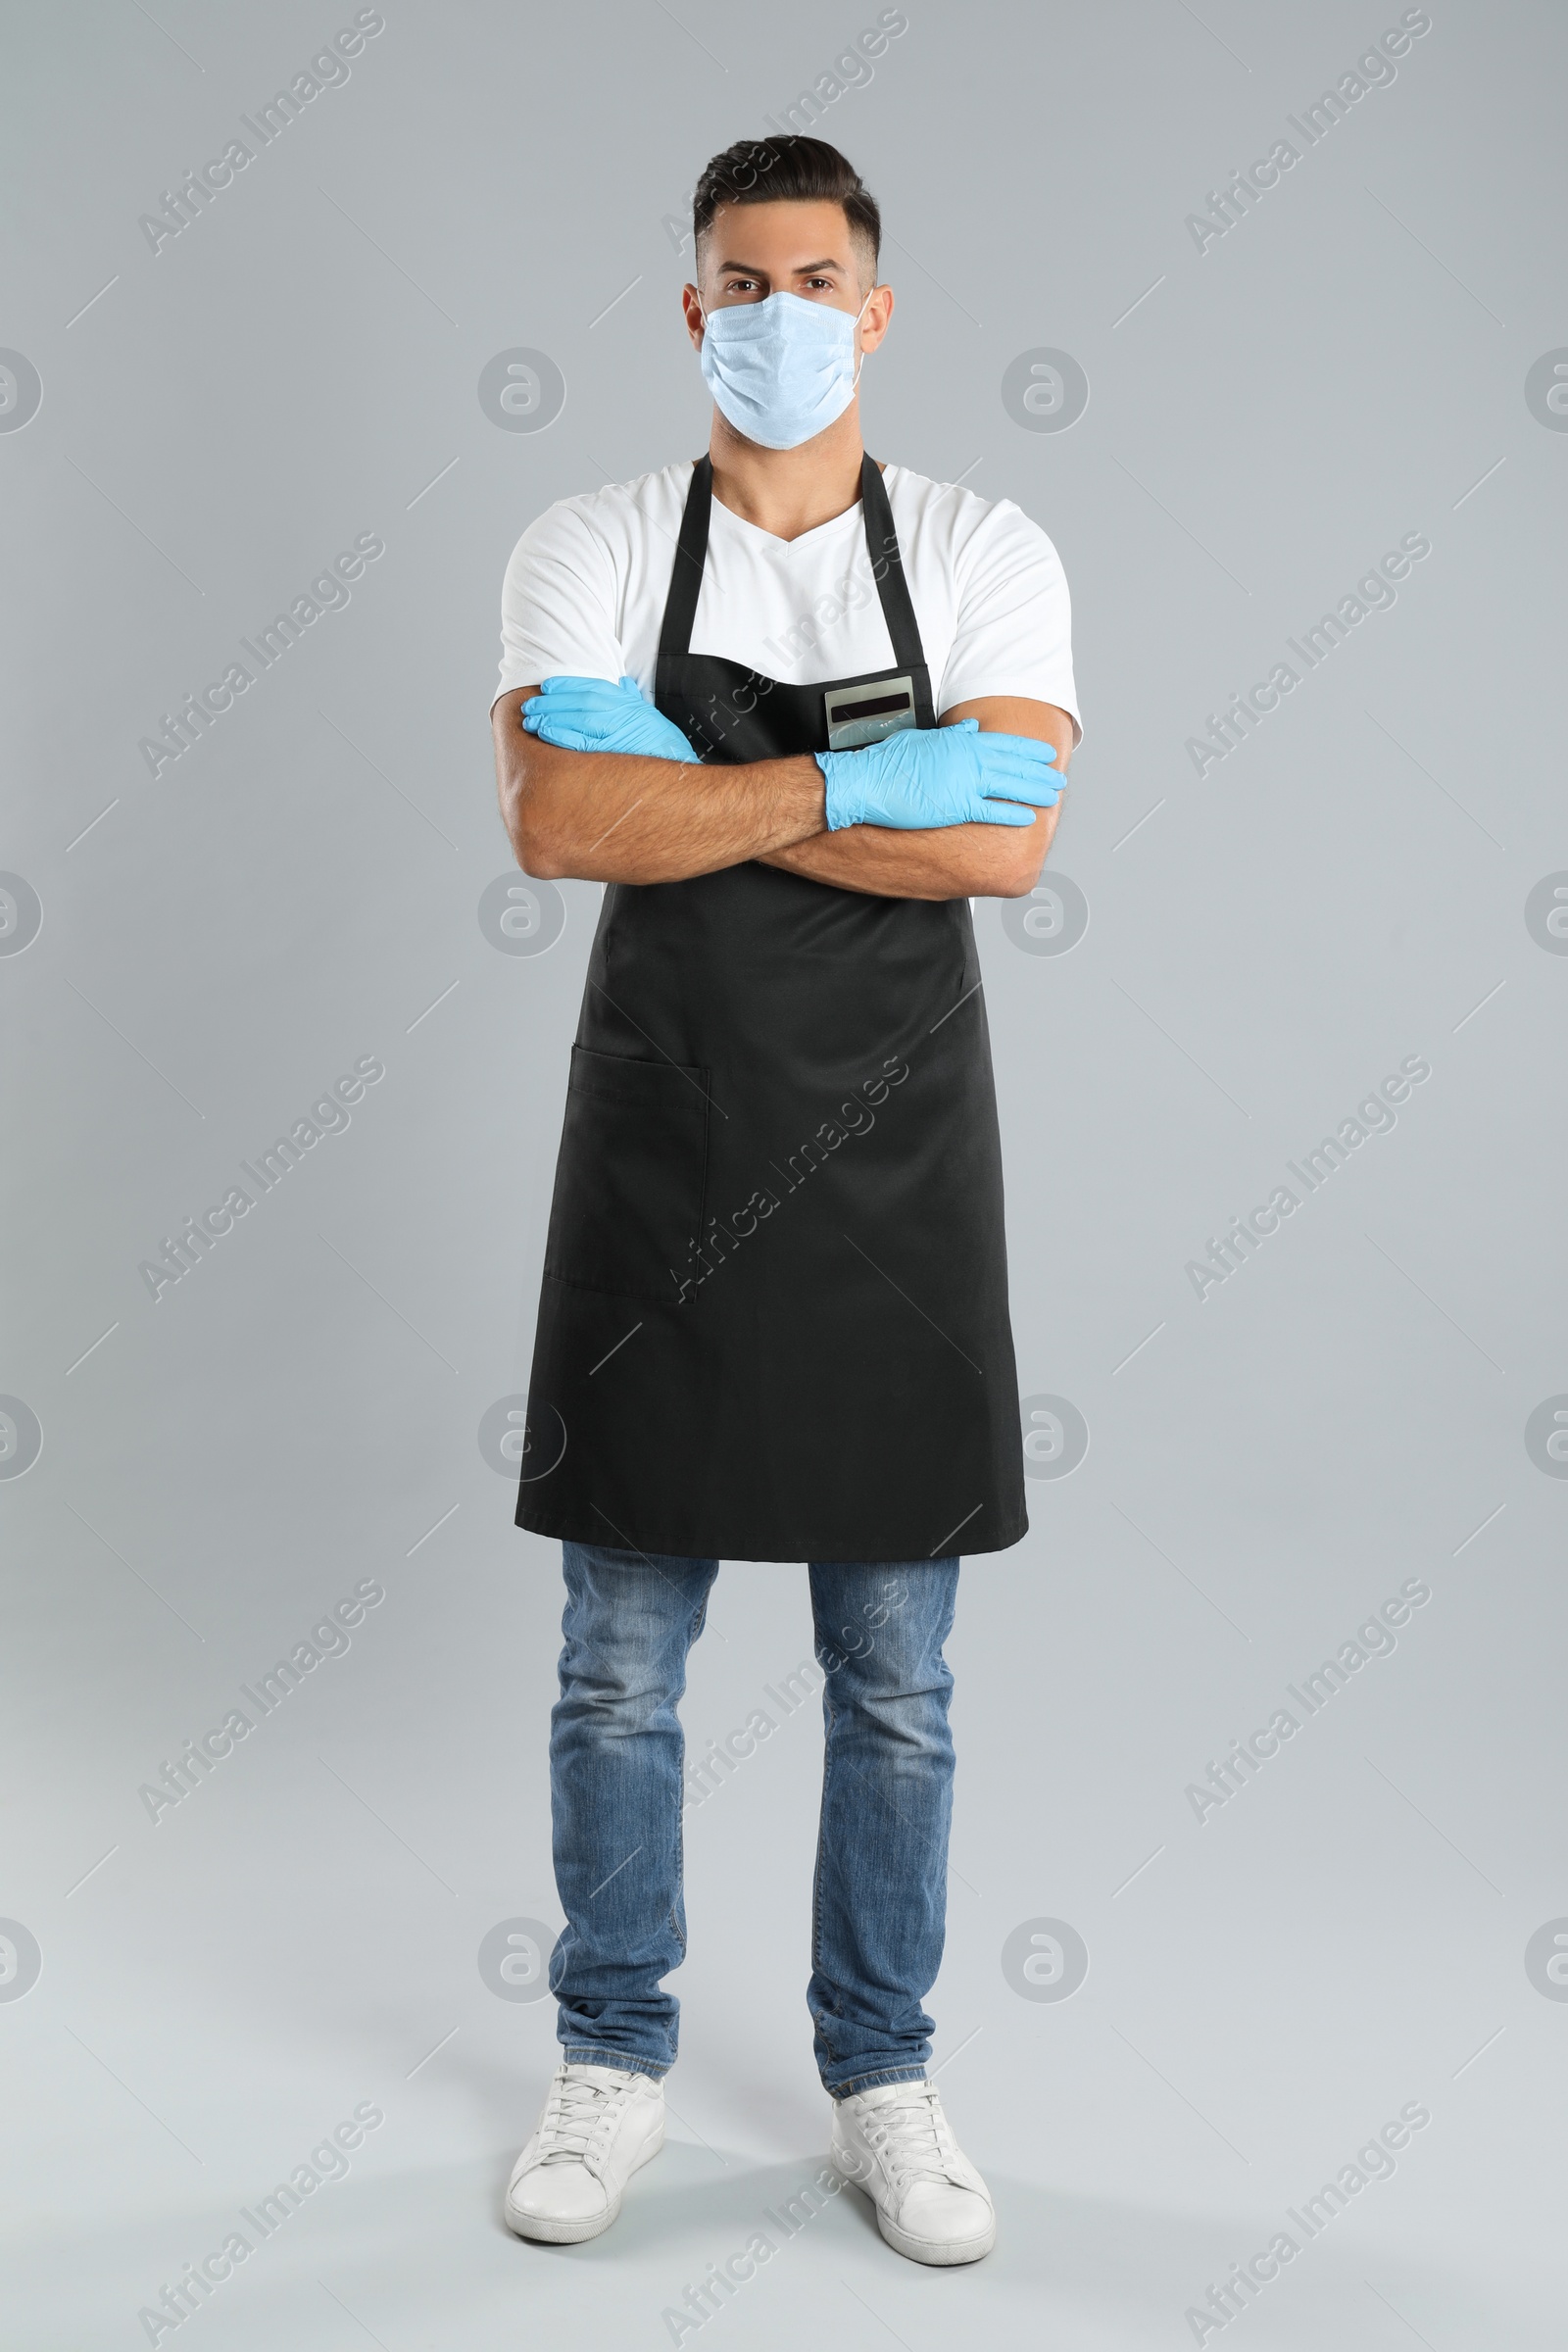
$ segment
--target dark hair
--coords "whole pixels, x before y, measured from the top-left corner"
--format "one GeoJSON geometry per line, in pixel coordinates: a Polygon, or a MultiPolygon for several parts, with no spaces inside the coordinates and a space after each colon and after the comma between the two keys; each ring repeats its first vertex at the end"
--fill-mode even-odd
{"type": "Polygon", "coordinates": [[[869,249],[873,275],[880,246],[881,219],[878,205],[847,159],[832,145],[809,136],[793,135],[764,140],[742,140],[712,158],[698,180],[693,199],[694,237],[700,266],[702,247],[719,206],[784,201],[820,201],[838,204],[846,215],[852,235],[869,249]]]}

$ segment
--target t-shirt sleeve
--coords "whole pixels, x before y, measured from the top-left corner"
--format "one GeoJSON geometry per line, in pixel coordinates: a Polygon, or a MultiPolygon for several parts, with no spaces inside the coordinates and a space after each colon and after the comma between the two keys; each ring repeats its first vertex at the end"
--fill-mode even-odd
{"type": "Polygon", "coordinates": [[[616,631],[617,585],[610,550],[572,501],[553,505],[527,528],[512,553],[503,581],[500,680],[492,699],[557,674],[595,677],[614,684],[626,668],[616,631]]]}
{"type": "Polygon", "coordinates": [[[1083,737],[1072,667],[1070,596],[1060,560],[1049,536],[1009,500],[991,507],[965,548],[956,567],[958,606],[956,633],[943,678],[938,712],[979,697],[1007,696],[1048,702],[1066,710],[1074,718],[1075,744],[1083,737]]]}

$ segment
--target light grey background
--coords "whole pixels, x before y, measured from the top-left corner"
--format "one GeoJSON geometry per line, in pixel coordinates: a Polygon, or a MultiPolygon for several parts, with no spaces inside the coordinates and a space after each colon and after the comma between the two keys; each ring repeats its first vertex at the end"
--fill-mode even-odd
{"type": "MultiPolygon", "coordinates": [[[[670,2144],[604,2241],[552,2253],[508,2238],[498,2199],[556,2057],[550,2005],[495,1998],[476,1954],[500,1921],[556,1924],[544,1748],[559,1635],[559,1564],[478,1450],[480,1417],[524,1385],[569,1040],[599,892],[564,884],[565,931],[544,956],[498,954],[475,909],[508,865],[486,729],[506,556],[547,502],[701,450],[707,404],[678,318],[675,220],[705,159],[814,82],[876,8],[386,6],[384,32],[193,224],[153,254],[137,220],[315,55],[353,8],[105,3],[11,12],[0,162],[14,237],[0,338],[39,371],[42,407],[1,442],[7,698],[2,865],[37,892],[43,928],[1,967],[9,1198],[1,1383],[42,1425],[40,1458],[6,1481],[5,1916],[37,1937],[43,1973],[1,2011],[13,2307],[5,2340],[47,2352],[145,2343],[138,2316],[362,2100],[386,2122],[178,2333],[215,2351],[669,2343],[668,2308],[820,2164],[828,2131],[804,2003],[819,1733],[808,1706],[688,1823],[692,1944],[670,2144]],[[352,1117],[155,1305],[137,1266],[363,1054],[386,1066],[352,1117]],[[386,542],[353,592],[155,782],[137,743],[363,531],[386,542]],[[386,1599],[250,1740],[155,1826],[137,1791],[364,1578],[386,1599]],[[478,404],[481,369],[519,345],[554,359],[567,398],[547,431],[499,431],[478,404]]],[[[1091,1441],[1070,1478],[1031,1481],[1028,1539],[965,1571],[954,1657],[960,1757],[948,1955],[934,1998],[948,2110],[999,2197],[997,2254],[953,2277],[901,2263],[850,2198],[830,2206],[702,2331],[705,2345],[1048,2343],[1129,2352],[1194,2341],[1186,2312],[1410,2100],[1433,2120],[1235,2324],[1252,2345],[1480,2352],[1559,2342],[1567,2009],[1526,1977],[1526,1942],[1568,1910],[1560,1728],[1564,1485],[1526,1453],[1527,1416],[1568,1387],[1560,1251],[1564,959],[1526,930],[1527,894],[1568,862],[1559,747],[1566,436],[1526,406],[1526,370],[1564,344],[1561,12],[1433,0],[1431,32],[1236,226],[1200,253],[1185,220],[1401,16],[1367,5],[910,6],[907,28],[820,120],[883,201],[898,315],[863,400],[874,452],[1019,504],[1054,535],[1071,582],[1086,730],[1054,858],[1091,908],[1069,955],[1028,954],[978,908],[1004,1136],[1021,1389],[1073,1402],[1091,1441]],[[1240,1272],[1200,1301],[1183,1267],[1409,1054],[1431,1079],[1240,1272]],[[1200,1824],[1184,1791],[1409,1577],[1432,1600],[1240,1795],[1200,1824]],[[1408,532],[1432,553],[1241,748],[1198,778],[1185,742],[1408,532]],[[1002,404],[1004,371],[1036,348],[1070,353],[1092,391],[1070,431],[1024,430],[1002,404]],[[1007,1937],[1046,1917],[1083,1936],[1090,1974],[1065,2003],[1021,1998],[1002,1971],[1007,1937]]],[[[725,1569],[686,1707],[693,1747],[737,1726],[810,1646],[804,1574],[725,1569]]]]}

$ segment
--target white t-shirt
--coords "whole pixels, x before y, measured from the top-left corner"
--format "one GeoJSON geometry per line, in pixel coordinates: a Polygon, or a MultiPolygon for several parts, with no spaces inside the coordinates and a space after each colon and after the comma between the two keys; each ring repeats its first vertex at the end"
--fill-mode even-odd
{"type": "MultiPolygon", "coordinates": [[[[1069,591],[1051,539],[1010,501],[991,502],[889,463],[883,475],[930,675],[936,713],[982,695],[1019,697],[1051,703],[1070,712],[1081,740],[1071,659],[1069,591]]],[[[503,585],[500,695],[558,673],[615,680],[629,673],[652,700],[659,638],[693,465],[684,460],[633,481],[557,502],[527,527],[510,559],[503,585]]],[[[895,659],[867,555],[861,505],[788,542],[740,517],[715,498],[690,651],[729,659],[780,683],[808,684],[888,668],[895,659]]]]}

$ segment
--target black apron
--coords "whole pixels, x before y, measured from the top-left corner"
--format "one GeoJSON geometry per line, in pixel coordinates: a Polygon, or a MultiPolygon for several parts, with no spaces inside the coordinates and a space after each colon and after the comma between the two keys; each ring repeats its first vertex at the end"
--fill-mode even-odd
{"type": "MultiPolygon", "coordinates": [[[[901,1561],[1006,1548],[1026,1532],[1019,1406],[1007,1306],[1002,1166],[989,1043],[969,905],[858,895],[750,860],[682,882],[606,887],[572,1057],[545,1258],[515,1524],[543,1535],[650,1553],[773,1561],[901,1561]]],[[[707,762],[743,762],[862,744],[902,724],[935,725],[930,683],[882,475],[867,456],[860,486],[866,543],[894,651],[893,667],[845,680],[786,685],[689,647],[710,532],[711,462],[694,467],[662,630],[655,700],[707,762]]]]}

